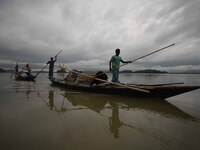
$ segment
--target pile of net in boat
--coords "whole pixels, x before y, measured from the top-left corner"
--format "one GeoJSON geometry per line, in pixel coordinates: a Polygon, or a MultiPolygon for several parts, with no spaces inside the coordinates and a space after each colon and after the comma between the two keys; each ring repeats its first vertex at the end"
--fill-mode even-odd
{"type": "Polygon", "coordinates": [[[98,73],[92,72],[84,72],[84,73],[77,71],[72,71],[74,72],[69,72],[66,77],[65,80],[65,82],[83,83],[86,83],[92,85],[97,85],[102,83],[102,81],[96,80],[96,78],[100,79],[105,80],[107,81],[108,77],[107,76],[104,72],[100,71],[96,72],[98,73]]]}

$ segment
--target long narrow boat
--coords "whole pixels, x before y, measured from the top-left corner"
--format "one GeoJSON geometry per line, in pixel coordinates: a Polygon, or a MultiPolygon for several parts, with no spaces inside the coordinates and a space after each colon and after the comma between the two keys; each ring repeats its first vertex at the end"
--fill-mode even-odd
{"type": "MultiPolygon", "coordinates": [[[[91,92],[108,94],[121,95],[131,96],[138,97],[152,97],[156,98],[165,99],[174,96],[191,91],[195,90],[200,88],[200,86],[190,86],[179,84],[171,84],[143,85],[138,85],[134,84],[134,87],[139,87],[137,88],[143,89],[149,91],[149,93],[144,92],[127,88],[126,87],[122,87],[109,84],[99,85],[92,85],[91,87],[89,83],[77,83],[79,84],[72,82],[65,82],[61,80],[54,78],[49,78],[53,85],[58,86],[64,88],[68,88],[83,91],[87,91],[91,92]]],[[[128,86],[132,86],[130,83],[128,86]]]]}
{"type": "Polygon", "coordinates": [[[24,75],[18,72],[19,73],[15,73],[15,80],[20,81],[30,81],[35,82],[35,76],[30,76],[30,77],[26,75],[24,75]]]}

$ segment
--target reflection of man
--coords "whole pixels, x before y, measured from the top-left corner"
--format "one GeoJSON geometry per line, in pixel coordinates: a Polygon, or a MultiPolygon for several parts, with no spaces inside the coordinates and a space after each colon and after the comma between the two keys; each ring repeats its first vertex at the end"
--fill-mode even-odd
{"type": "Polygon", "coordinates": [[[113,109],[112,110],[112,115],[109,119],[110,130],[112,134],[113,133],[115,138],[119,138],[119,128],[120,128],[122,124],[120,123],[119,116],[119,112],[118,107],[115,102],[110,102],[110,106],[111,105],[113,109]]]}
{"type": "Polygon", "coordinates": [[[49,98],[48,96],[49,100],[49,104],[50,110],[52,110],[54,105],[54,91],[49,91],[49,98]]]}
{"type": "Polygon", "coordinates": [[[29,84],[27,87],[27,91],[25,92],[27,96],[27,99],[31,98],[29,96],[29,95],[31,92],[31,86],[29,84]]]}
{"type": "Polygon", "coordinates": [[[29,88],[26,92],[27,96],[28,99],[29,97],[29,93],[30,95],[31,91],[29,88]]]}

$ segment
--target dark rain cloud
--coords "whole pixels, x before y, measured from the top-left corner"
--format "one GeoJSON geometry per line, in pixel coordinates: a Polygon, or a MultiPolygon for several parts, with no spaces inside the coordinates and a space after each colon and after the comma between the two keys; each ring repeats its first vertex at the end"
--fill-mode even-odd
{"type": "MultiPolygon", "coordinates": [[[[161,66],[162,67],[170,67],[186,65],[194,65],[198,66],[200,63],[199,42],[200,44],[200,20],[199,16],[200,12],[200,4],[199,0],[194,0],[190,1],[184,0],[151,0],[153,1],[145,0],[138,1],[130,0],[103,0],[99,1],[95,0],[61,0],[57,1],[53,0],[0,0],[0,63],[7,60],[15,62],[19,58],[25,62],[28,61],[34,63],[45,63],[51,56],[55,56],[62,48],[63,52],[59,56],[58,63],[66,63],[73,66],[79,66],[85,69],[102,67],[106,68],[110,58],[114,53],[114,49],[119,48],[122,50],[121,55],[125,60],[130,59],[134,59],[154,50],[158,49],[169,44],[175,43],[176,46],[137,62],[136,64],[145,67],[161,66]]],[[[133,64],[127,67],[133,69],[137,66],[133,64]]]]}

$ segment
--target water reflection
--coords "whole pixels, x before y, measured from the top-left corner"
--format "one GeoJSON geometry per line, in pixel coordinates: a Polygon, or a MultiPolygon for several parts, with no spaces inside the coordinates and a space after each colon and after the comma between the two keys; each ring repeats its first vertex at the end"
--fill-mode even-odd
{"type": "Polygon", "coordinates": [[[119,129],[122,125],[122,124],[119,118],[119,111],[118,104],[113,101],[111,101],[110,104],[112,107],[112,114],[110,118],[109,116],[109,127],[111,128],[109,128],[111,132],[114,136],[115,138],[119,138],[119,129]]]}
{"type": "Polygon", "coordinates": [[[29,99],[30,97],[30,93],[32,92],[33,86],[31,83],[27,82],[19,83],[21,82],[15,82],[13,86],[15,91],[15,92],[20,93],[25,93],[26,94],[26,98],[29,99]]]}
{"type": "Polygon", "coordinates": [[[54,91],[50,90],[49,93],[49,98],[48,96],[49,100],[49,103],[46,104],[49,106],[50,110],[52,110],[54,106],[54,91]]]}
{"type": "Polygon", "coordinates": [[[125,112],[131,111],[140,110],[152,113],[155,113],[168,118],[183,119],[190,120],[194,120],[195,118],[188,114],[184,112],[175,106],[171,104],[164,100],[153,99],[135,98],[121,96],[103,95],[91,93],[82,93],[70,92],[60,93],[59,99],[57,95],[55,98],[55,91],[49,91],[49,95],[48,97],[49,101],[47,105],[50,109],[51,110],[58,112],[66,113],[68,111],[72,111],[76,110],[80,111],[84,109],[87,109],[95,112],[101,116],[105,117],[108,121],[109,129],[114,138],[119,138],[120,134],[120,127],[125,126],[135,130],[135,129],[139,131],[145,133],[144,129],[122,121],[123,119],[122,117],[120,120],[120,111],[127,111],[125,112]]]}

